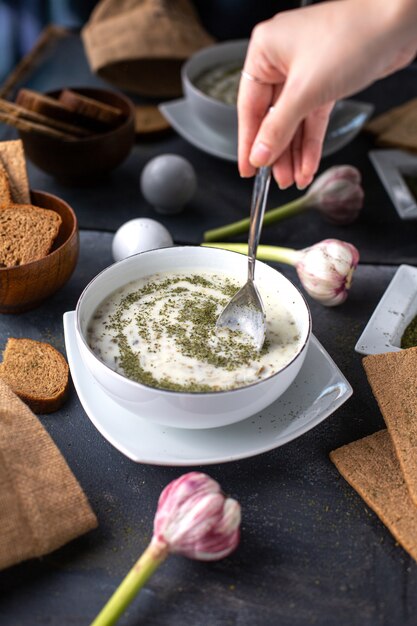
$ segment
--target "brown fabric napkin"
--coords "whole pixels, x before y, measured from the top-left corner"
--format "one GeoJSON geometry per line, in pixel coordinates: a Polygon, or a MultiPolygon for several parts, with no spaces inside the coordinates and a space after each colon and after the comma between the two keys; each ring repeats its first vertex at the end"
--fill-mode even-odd
{"type": "Polygon", "coordinates": [[[0,381],[0,570],[30,558],[47,554],[98,525],[97,520],[80,486],[57,447],[40,422],[27,406],[18,398],[4,382],[0,381]]]}
{"type": "Polygon", "coordinates": [[[82,32],[82,38],[87,58],[92,71],[116,86],[144,96],[161,97],[175,97],[181,95],[181,86],[180,73],[182,62],[198,50],[214,43],[214,39],[204,29],[190,0],[101,0],[95,8],[82,32]]]}

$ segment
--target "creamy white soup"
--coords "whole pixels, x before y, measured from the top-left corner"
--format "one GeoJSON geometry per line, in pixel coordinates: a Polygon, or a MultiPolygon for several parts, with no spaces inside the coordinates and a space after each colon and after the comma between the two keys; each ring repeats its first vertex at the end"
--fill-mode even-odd
{"type": "Polygon", "coordinates": [[[159,273],[130,283],[113,293],[99,305],[88,325],[87,342],[94,352],[108,367],[133,380],[157,388],[179,391],[210,392],[238,388],[270,376],[281,369],[293,359],[300,347],[300,335],[293,317],[277,293],[260,291],[266,313],[266,341],[261,351],[257,352],[248,336],[244,333],[216,328],[217,317],[241,285],[231,276],[217,272],[178,272],[172,273],[159,273]]]}
{"type": "Polygon", "coordinates": [[[195,81],[195,86],[208,96],[234,106],[237,101],[237,97],[242,67],[243,66],[234,64],[214,66],[202,73],[195,81]]]}

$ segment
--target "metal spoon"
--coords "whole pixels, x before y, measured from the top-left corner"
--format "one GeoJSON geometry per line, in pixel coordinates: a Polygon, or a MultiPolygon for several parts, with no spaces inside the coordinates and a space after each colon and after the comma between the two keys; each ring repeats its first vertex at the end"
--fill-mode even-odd
{"type": "Polygon", "coordinates": [[[233,297],[221,313],[215,325],[219,328],[228,328],[235,331],[237,330],[247,334],[251,337],[258,352],[262,348],[265,338],[266,327],[264,307],[254,280],[256,253],[260,237],[270,180],[271,169],[268,165],[258,169],[255,179],[251,204],[250,223],[248,243],[248,278],[245,284],[233,297]]]}

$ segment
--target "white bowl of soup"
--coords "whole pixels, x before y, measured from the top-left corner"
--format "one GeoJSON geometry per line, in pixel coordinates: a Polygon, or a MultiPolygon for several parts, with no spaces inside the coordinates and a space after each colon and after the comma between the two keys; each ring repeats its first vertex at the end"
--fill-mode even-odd
{"type": "Polygon", "coordinates": [[[153,250],[132,256],[110,266],[92,280],[81,295],[76,308],[76,327],[77,343],[84,363],[103,391],[117,403],[143,419],[173,427],[194,429],[219,427],[243,420],[267,407],[285,391],[299,372],[305,358],[311,332],[311,317],[307,303],[298,289],[280,272],[257,260],[255,278],[265,307],[267,330],[264,347],[257,353],[246,334],[224,330],[218,331],[215,324],[218,314],[247,278],[247,257],[237,253],[213,248],[182,246],[153,250]]]}
{"type": "Polygon", "coordinates": [[[196,53],[183,65],[182,72],[183,91],[193,113],[202,123],[221,136],[233,139],[237,138],[237,93],[240,75],[244,62],[248,45],[248,39],[220,43],[204,48],[196,53]]]}

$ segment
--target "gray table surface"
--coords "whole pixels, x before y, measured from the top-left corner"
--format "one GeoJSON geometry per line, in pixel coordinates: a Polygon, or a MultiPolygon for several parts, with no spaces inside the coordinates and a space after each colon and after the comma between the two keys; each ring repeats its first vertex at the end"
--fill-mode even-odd
{"type": "MultiPolygon", "coordinates": [[[[180,557],[171,557],[154,576],[120,623],[126,625],[140,624],[169,625],[189,623],[199,626],[219,624],[259,625],[360,624],[365,626],[413,624],[417,607],[417,567],[372,512],[340,476],[327,457],[332,449],[382,428],[383,422],[362,370],[361,357],[353,351],[354,343],[396,269],[390,266],[360,266],[348,301],[338,309],[325,309],[309,299],[315,333],[353,385],[354,396],[322,424],[300,438],[276,450],[247,460],[203,468],[243,505],[242,542],[236,553],[223,561],[209,564],[188,561],[180,557]]],[[[58,413],[40,417],[83,487],[99,519],[98,529],[41,559],[21,564],[0,573],[0,617],[1,625],[88,624],[149,540],[157,497],[164,485],[185,469],[137,465],[118,452],[94,429],[72,388],[69,400],[58,413]]],[[[0,316],[0,350],[9,336],[25,336],[49,342],[64,352],[62,313],[73,308],[85,283],[110,262],[111,234],[85,231],[81,233],[81,256],[75,272],[66,287],[37,309],[17,316],[0,316]]],[[[291,267],[283,272],[298,283],[291,267]]]]}
{"type": "MultiPolygon", "coordinates": [[[[384,427],[383,421],[364,375],[360,356],[354,352],[354,345],[400,262],[417,263],[415,224],[405,225],[398,219],[366,160],[367,138],[359,138],[331,161],[366,165],[367,204],[360,222],[346,229],[334,229],[312,216],[272,230],[268,236],[288,245],[306,245],[318,239],[334,235],[362,245],[362,263],[357,271],[349,298],[343,306],[327,310],[310,299],[314,332],[355,389],[352,398],[318,427],[285,446],[250,459],[204,468],[243,506],[242,539],[238,550],[225,560],[207,564],[172,556],[157,572],[120,621],[121,625],[179,626],[187,623],[196,626],[276,626],[338,625],[385,626],[417,624],[417,566],[355,492],[342,479],[329,459],[329,451],[384,427]]],[[[1,626],[88,625],[149,541],[158,494],[168,482],[183,473],[184,469],[135,464],[112,447],[90,423],[72,386],[69,400],[59,412],[40,418],[82,485],[99,520],[99,528],[47,556],[12,567],[0,573],[0,622],[1,626]]],[[[10,336],[46,340],[65,353],[62,322],[63,312],[73,309],[83,288],[96,273],[111,263],[112,232],[120,224],[134,215],[154,215],[139,193],[139,170],[152,155],[169,150],[192,158],[199,178],[199,192],[185,214],[164,220],[177,239],[198,242],[204,228],[246,214],[251,183],[239,179],[233,166],[199,152],[174,135],[158,143],[137,145],[130,158],[105,184],[86,190],[62,187],[32,166],[29,170],[32,186],[61,195],[73,204],[81,224],[81,251],[77,268],[67,285],[37,309],[17,316],[0,315],[0,351],[10,336]]],[[[88,77],[68,59],[68,54],[54,58],[72,70],[59,76],[75,84],[86,83],[88,77]]],[[[39,68],[37,87],[57,79],[51,68],[39,68]]],[[[299,284],[293,268],[280,267],[283,273],[299,284]]],[[[406,99],[416,87],[407,83],[399,98],[406,99]]],[[[387,99],[399,94],[387,84],[387,99]]],[[[374,86],[374,97],[383,92],[382,86],[374,86]]],[[[277,193],[273,201],[291,194],[277,193]]]]}

